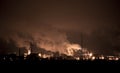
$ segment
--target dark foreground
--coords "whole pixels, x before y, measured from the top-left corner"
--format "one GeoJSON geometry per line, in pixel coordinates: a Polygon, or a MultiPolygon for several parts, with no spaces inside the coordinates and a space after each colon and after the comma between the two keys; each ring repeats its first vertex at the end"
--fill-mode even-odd
{"type": "Polygon", "coordinates": [[[19,60],[15,61],[1,61],[0,64],[6,65],[9,64],[16,65],[14,64],[25,65],[40,65],[38,64],[43,65],[58,65],[56,64],[61,65],[120,65],[120,61],[116,61],[102,60],[93,60],[95,61],[87,60],[78,60],[80,61],[74,60],[19,60]]]}
{"type": "Polygon", "coordinates": [[[79,60],[65,59],[60,58],[62,57],[54,58],[47,59],[41,58],[39,57],[34,55],[32,56],[33,55],[26,57],[28,58],[24,58],[23,56],[16,57],[18,56],[12,55],[6,55],[8,56],[3,55],[5,56],[0,56],[0,64],[3,65],[9,64],[16,65],[14,64],[25,65],[40,65],[38,64],[43,65],[48,65],[46,64],[53,65],[120,65],[120,60],[109,60],[105,59],[103,60],[99,59],[91,60],[79,60]]]}
{"type": "Polygon", "coordinates": [[[1,66],[3,70],[4,68],[6,72],[6,68],[10,69],[11,67],[11,70],[16,69],[19,71],[24,72],[24,70],[28,69],[26,70],[28,71],[33,70],[33,72],[35,68],[35,72],[37,70],[41,72],[42,71],[49,71],[50,68],[51,70],[56,72],[57,71],[55,70],[64,72],[65,70],[70,71],[72,70],[73,71],[81,72],[81,70],[85,72],[85,71],[89,71],[93,72],[95,69],[95,73],[97,69],[97,72],[106,70],[109,71],[114,69],[114,67],[116,72],[116,69],[119,70],[119,69],[116,68],[118,68],[120,68],[119,65],[120,67],[120,60],[116,61],[112,60],[64,60],[60,59],[62,60],[58,59],[60,60],[50,59],[51,60],[47,59],[28,59],[24,60],[22,59],[18,59],[20,60],[9,61],[11,60],[6,61],[8,60],[4,61],[0,61],[0,68],[1,66]]]}

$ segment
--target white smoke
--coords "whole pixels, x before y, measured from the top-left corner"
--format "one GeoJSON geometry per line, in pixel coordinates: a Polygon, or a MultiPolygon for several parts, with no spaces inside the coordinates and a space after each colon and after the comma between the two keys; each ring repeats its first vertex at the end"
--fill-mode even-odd
{"type": "Polygon", "coordinates": [[[73,56],[75,50],[76,51],[81,49],[81,48],[79,44],[75,44],[68,41],[70,40],[67,40],[67,36],[65,32],[59,31],[55,29],[50,27],[48,28],[47,29],[45,25],[44,27],[40,27],[38,30],[37,28],[35,29],[34,27],[30,29],[30,28],[26,30],[22,29],[24,30],[18,30],[15,32],[10,34],[6,34],[8,35],[4,38],[9,42],[10,39],[15,42],[15,45],[20,48],[24,47],[25,48],[28,50],[30,49],[30,44],[31,42],[35,44],[36,46],[36,47],[45,49],[45,50],[53,52],[58,52],[62,54],[67,54],[65,55],[73,56]]]}

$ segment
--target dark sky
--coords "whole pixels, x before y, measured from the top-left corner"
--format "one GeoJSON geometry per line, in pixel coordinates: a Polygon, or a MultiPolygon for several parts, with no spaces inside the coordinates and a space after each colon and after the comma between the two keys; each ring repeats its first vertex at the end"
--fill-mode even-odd
{"type": "MultiPolygon", "coordinates": [[[[34,33],[38,31],[45,32],[47,31],[43,30],[44,29],[51,30],[53,31],[54,29],[67,34],[67,39],[71,42],[81,44],[81,35],[82,33],[84,47],[91,51],[95,53],[105,54],[109,54],[112,55],[116,53],[120,53],[120,8],[120,4],[119,0],[0,0],[0,35],[1,37],[5,37],[15,32],[32,32],[34,33]]],[[[0,49],[1,51],[4,49],[0,49]]]]}

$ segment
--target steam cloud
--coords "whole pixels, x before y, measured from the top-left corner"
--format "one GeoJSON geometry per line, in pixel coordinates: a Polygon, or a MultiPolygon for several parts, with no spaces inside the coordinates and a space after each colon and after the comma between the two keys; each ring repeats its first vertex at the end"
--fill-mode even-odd
{"type": "Polygon", "coordinates": [[[67,41],[67,37],[66,33],[65,33],[61,31],[59,31],[51,26],[49,28],[48,25],[44,25],[43,27],[43,25],[37,29],[36,27],[34,28],[35,27],[23,29],[17,28],[17,30],[12,30],[15,32],[9,33],[11,32],[7,33],[7,31],[5,35],[4,34],[4,39],[6,39],[6,40],[9,44],[10,40],[11,40],[15,42],[14,44],[19,48],[22,48],[23,47],[28,50],[29,48],[30,50],[30,43],[34,43],[36,46],[36,47],[45,49],[45,50],[53,52],[57,52],[68,55],[72,56],[74,53],[74,51],[82,49],[81,48],[79,44],[70,43],[68,39],[67,41]]]}
{"type": "MultiPolygon", "coordinates": [[[[0,10],[1,8],[0,15],[0,36],[3,40],[6,39],[8,43],[12,44],[15,46],[20,47],[24,47],[27,49],[31,48],[30,47],[30,42],[35,43],[38,47],[43,48],[46,50],[63,52],[64,50],[64,53],[68,53],[66,48],[66,46],[71,46],[69,45],[75,46],[72,42],[81,44],[81,35],[79,34],[83,33],[83,43],[81,47],[86,48],[94,53],[99,54],[110,55],[119,54],[120,52],[120,19],[119,21],[120,16],[120,12],[119,8],[120,6],[120,2],[117,1],[119,0],[103,1],[93,1],[82,1],[78,0],[72,1],[74,0],[69,0],[69,2],[66,0],[59,0],[61,1],[53,0],[36,0],[26,1],[22,0],[18,1],[19,0],[0,0],[0,10]],[[11,43],[11,39],[13,42],[11,43]]],[[[5,48],[1,47],[2,45],[0,44],[0,54],[4,52],[2,51],[9,52],[5,50],[10,49],[11,50],[15,50],[11,45],[12,48],[7,47],[7,49],[5,48]]]]}

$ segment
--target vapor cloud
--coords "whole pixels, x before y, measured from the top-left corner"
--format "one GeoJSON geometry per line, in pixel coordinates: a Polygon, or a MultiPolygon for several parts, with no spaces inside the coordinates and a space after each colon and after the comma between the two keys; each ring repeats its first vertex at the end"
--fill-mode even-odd
{"type": "MultiPolygon", "coordinates": [[[[74,53],[72,52],[75,50],[80,50],[81,48],[79,44],[75,44],[70,42],[69,41],[67,38],[67,37],[66,33],[58,30],[49,25],[43,25],[43,23],[41,27],[37,27],[35,26],[30,29],[28,25],[28,27],[26,27],[26,29],[23,29],[19,27],[17,27],[17,30],[13,30],[12,34],[9,30],[8,34],[7,31],[5,35],[4,33],[4,38],[2,35],[1,38],[3,38],[9,43],[11,40],[15,42],[13,44],[17,45],[15,46],[19,48],[24,48],[28,50],[31,48],[30,42],[31,43],[37,44],[36,45],[36,47],[45,49],[45,50],[53,52],[58,52],[62,54],[71,55],[71,57],[74,53]]],[[[25,27],[24,25],[23,28],[25,28],[25,27]]],[[[34,51],[34,48],[33,49],[34,51]]]]}
{"type": "Polygon", "coordinates": [[[105,54],[115,54],[117,51],[117,55],[120,51],[119,49],[120,47],[119,45],[120,41],[120,24],[119,20],[120,16],[119,3],[117,0],[110,0],[109,2],[104,0],[97,1],[92,0],[92,1],[69,0],[69,1],[66,0],[62,1],[50,0],[41,1],[43,0],[37,1],[22,1],[10,0],[12,1],[6,0],[1,0],[0,5],[0,11],[1,9],[0,16],[0,37],[1,37],[8,40],[6,42],[10,42],[8,39],[12,39],[17,46],[22,47],[26,47],[28,50],[29,43],[27,42],[34,42],[39,47],[45,48],[46,50],[57,51],[63,52],[64,50],[58,48],[62,48],[64,47],[66,43],[72,44],[77,43],[81,45],[81,40],[83,40],[83,44],[85,48],[86,48],[94,53],[105,54]],[[81,39],[81,34],[83,35],[83,39],[81,39]]]}

